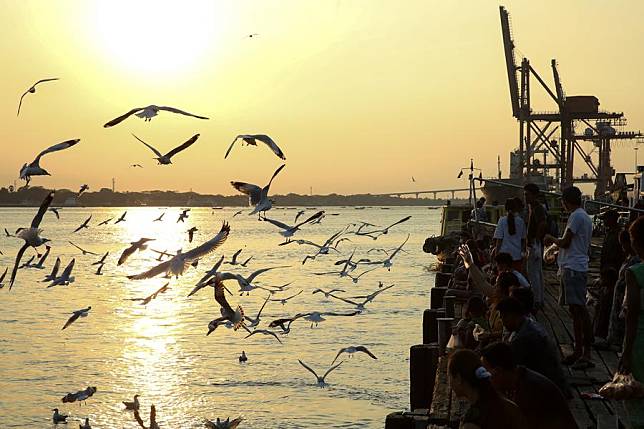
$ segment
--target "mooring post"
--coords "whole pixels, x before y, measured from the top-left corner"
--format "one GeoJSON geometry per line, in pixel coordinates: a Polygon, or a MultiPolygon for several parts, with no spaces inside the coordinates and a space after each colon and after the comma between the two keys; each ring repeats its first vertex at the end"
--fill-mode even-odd
{"type": "Polygon", "coordinates": [[[425,309],[423,315],[423,344],[437,343],[438,339],[438,326],[437,319],[440,318],[445,317],[445,311],[442,309],[425,309]]]}
{"type": "Polygon", "coordinates": [[[438,287],[434,286],[430,291],[430,308],[435,309],[442,308],[443,302],[443,298],[447,292],[447,288],[443,287],[438,287]]]}
{"type": "Polygon", "coordinates": [[[455,318],[455,304],[456,296],[446,295],[443,299],[443,307],[445,310],[445,317],[455,318]]]}
{"type": "Polygon", "coordinates": [[[452,278],[452,273],[436,272],[435,275],[435,286],[442,287],[446,287],[450,284],[449,283],[452,278]]]}
{"type": "Polygon", "coordinates": [[[449,317],[437,318],[438,328],[438,341],[441,355],[445,353],[446,346],[452,334],[452,327],[454,318],[449,317]]]}
{"type": "Polygon", "coordinates": [[[412,411],[418,409],[429,409],[431,405],[433,394],[439,355],[439,347],[435,344],[421,344],[410,347],[410,408],[412,411]]]}

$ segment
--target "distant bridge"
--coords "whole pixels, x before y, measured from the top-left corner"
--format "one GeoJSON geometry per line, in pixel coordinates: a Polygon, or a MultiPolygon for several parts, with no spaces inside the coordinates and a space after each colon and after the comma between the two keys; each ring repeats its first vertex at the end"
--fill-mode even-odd
{"type": "MultiPolygon", "coordinates": [[[[410,195],[414,195],[417,199],[421,195],[431,194],[435,200],[439,194],[450,194],[452,199],[454,199],[457,192],[468,192],[469,194],[470,188],[455,188],[453,189],[424,190],[417,191],[395,192],[384,193],[378,194],[371,194],[377,196],[392,196],[399,197],[410,195]]],[[[477,191],[480,191],[480,188],[476,188],[477,191]]]]}

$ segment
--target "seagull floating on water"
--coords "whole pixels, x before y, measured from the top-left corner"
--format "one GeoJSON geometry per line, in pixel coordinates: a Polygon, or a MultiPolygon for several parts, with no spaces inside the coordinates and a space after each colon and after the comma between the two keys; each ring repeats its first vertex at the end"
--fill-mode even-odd
{"type": "Polygon", "coordinates": [[[52,420],[54,424],[65,423],[67,423],[66,420],[69,416],[60,414],[58,408],[55,408],[51,411],[54,411],[53,415],[52,420]]]}
{"type": "Polygon", "coordinates": [[[240,363],[244,363],[244,362],[248,361],[248,359],[245,353],[245,351],[242,351],[242,352],[238,359],[240,363]]]}
{"type": "Polygon", "coordinates": [[[194,227],[189,228],[187,231],[189,238],[189,243],[192,243],[194,235],[194,233],[198,231],[198,228],[194,227]]]}
{"type": "Polygon", "coordinates": [[[317,386],[320,387],[325,387],[329,385],[325,382],[325,378],[334,370],[340,366],[343,362],[342,360],[338,365],[332,366],[325,372],[323,376],[318,376],[316,372],[310,367],[302,361],[298,359],[298,361],[301,365],[315,376],[317,381],[317,386]]]}
{"type": "Polygon", "coordinates": [[[251,215],[263,212],[264,213],[272,208],[272,202],[268,197],[268,193],[273,180],[285,166],[287,164],[283,164],[274,172],[268,184],[262,188],[256,185],[243,182],[231,181],[232,186],[239,191],[249,196],[250,205],[255,206],[249,215],[251,215]]]}
{"type": "Polygon", "coordinates": [[[246,145],[253,146],[257,146],[257,141],[261,142],[268,146],[273,152],[277,156],[283,160],[287,159],[282,151],[272,138],[267,135],[263,134],[241,134],[237,135],[229,147],[224,157],[226,159],[233,148],[233,147],[238,140],[242,140],[246,145]]]}
{"type": "Polygon", "coordinates": [[[39,153],[35,159],[29,164],[25,163],[20,170],[19,175],[20,179],[25,180],[28,186],[32,176],[45,175],[50,176],[50,173],[46,170],[40,167],[39,163],[41,158],[46,154],[59,151],[70,148],[78,143],[81,139],[72,139],[53,145],[39,153]]]}
{"type": "Polygon", "coordinates": [[[164,155],[156,149],[136,136],[137,135],[132,134],[134,137],[150,149],[157,157],[155,158],[158,162],[159,165],[167,165],[172,164],[171,158],[178,153],[186,149],[196,142],[200,135],[201,134],[196,134],[189,139],[184,143],[178,146],[170,151],[164,155]]]}
{"type": "Polygon", "coordinates": [[[137,399],[141,396],[137,394],[135,394],[132,402],[126,401],[122,401],[122,402],[125,406],[126,411],[127,410],[139,410],[140,406],[139,400],[137,399]]]}
{"type": "Polygon", "coordinates": [[[148,106],[135,108],[124,114],[104,124],[104,128],[108,128],[114,126],[125,120],[133,114],[147,122],[157,115],[161,111],[166,111],[205,120],[209,119],[208,117],[200,116],[175,108],[167,106],[162,106],[150,105],[148,106]]]}
{"type": "Polygon", "coordinates": [[[41,79],[36,82],[28,89],[21,95],[17,112],[17,116],[19,116],[20,111],[23,100],[24,97],[28,94],[32,94],[36,93],[36,89],[37,85],[41,84],[41,83],[59,80],[59,78],[44,78],[46,79],[41,79]]]}

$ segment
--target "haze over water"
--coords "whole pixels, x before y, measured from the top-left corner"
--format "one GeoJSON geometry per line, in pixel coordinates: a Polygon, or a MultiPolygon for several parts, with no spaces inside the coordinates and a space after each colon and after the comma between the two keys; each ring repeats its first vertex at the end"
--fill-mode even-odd
{"type": "MultiPolygon", "coordinates": [[[[397,255],[390,273],[381,268],[362,277],[358,284],[335,276],[314,276],[313,272],[333,271],[339,255],[324,255],[302,267],[303,256],[314,253],[309,246],[277,246],[283,239],[273,226],[245,213],[232,219],[235,208],[216,210],[194,208],[185,224],[176,223],[179,208],[168,209],[163,222],[153,222],[162,208],[129,208],[125,223],[96,227],[97,222],[117,217],[126,209],[100,208],[63,208],[60,221],[49,211],[41,225],[44,237],[52,239],[52,250],[45,269],[20,269],[14,290],[0,289],[3,304],[0,308],[0,414],[3,428],[51,427],[51,409],[57,407],[70,416],[70,428],[89,415],[93,428],[138,428],[131,413],[124,411],[121,401],[140,393],[142,416],[146,422],[150,404],[155,404],[161,428],[203,428],[203,419],[245,417],[239,428],[275,428],[382,427],[387,413],[408,408],[409,347],[422,341],[421,314],[427,306],[434,275],[427,269],[436,259],[422,252],[423,239],[439,232],[440,211],[419,207],[353,209],[319,207],[328,213],[320,225],[305,226],[295,237],[320,243],[349,223],[361,220],[385,226],[411,214],[413,218],[375,241],[368,237],[353,237],[340,245],[342,256],[348,256],[355,247],[357,256],[381,261],[383,254],[365,253],[372,247],[396,248],[411,233],[405,252],[397,255]],[[246,274],[260,268],[281,265],[291,266],[261,275],[256,283],[263,286],[277,286],[293,281],[289,290],[274,297],[288,297],[301,289],[305,291],[285,305],[269,301],[262,315],[260,328],[265,328],[272,319],[310,311],[353,311],[352,306],[311,292],[316,288],[345,288],[343,296],[364,295],[377,290],[379,281],[396,286],[377,297],[360,316],[332,317],[312,330],[304,320],[294,321],[290,335],[281,337],[283,344],[259,334],[244,340],[245,333],[221,327],[206,338],[208,322],[220,314],[209,287],[190,298],[186,297],[200,276],[224,253],[227,261],[238,248],[244,248],[239,260],[254,256],[247,268],[224,265],[222,270],[246,274]],[[159,250],[189,249],[214,236],[225,219],[231,223],[231,234],[224,245],[181,278],[170,280],[170,290],[145,306],[127,299],[147,296],[168,281],[162,278],[139,281],[128,280],[125,275],[139,272],[156,264],[152,251],[134,254],[121,268],[115,262],[128,243],[142,237],[157,238],[149,247],[159,250]],[[344,354],[344,364],[328,376],[329,388],[316,388],[313,376],[297,363],[299,357],[322,375],[340,348],[351,345],[366,345],[379,359],[374,361],[360,352],[351,358],[344,354]],[[63,267],[76,256],[75,283],[48,289],[40,280],[49,273],[58,255],[63,267]],[[62,396],[89,386],[97,386],[98,392],[83,405],[61,403],[62,396]],[[96,256],[83,256],[66,241],[70,239],[80,246],[99,254],[110,251],[102,276],[94,276],[96,256]],[[60,330],[72,311],[91,305],[91,313],[64,331],[60,330]],[[78,233],[70,233],[92,213],[92,226],[78,233]],[[199,227],[192,244],[188,244],[186,230],[192,226],[199,227]],[[243,349],[248,354],[249,362],[240,366],[237,359],[243,349]]],[[[0,227],[11,231],[29,224],[37,208],[0,208],[0,227]]],[[[233,308],[238,304],[253,318],[268,293],[258,289],[247,296],[228,296],[233,308]]],[[[11,267],[21,239],[0,237],[0,269],[11,267]]],[[[272,210],[269,217],[291,223],[297,210],[272,210]]],[[[227,281],[226,285],[235,292],[237,282],[227,281]]],[[[29,249],[23,261],[34,254],[29,249]]]]}

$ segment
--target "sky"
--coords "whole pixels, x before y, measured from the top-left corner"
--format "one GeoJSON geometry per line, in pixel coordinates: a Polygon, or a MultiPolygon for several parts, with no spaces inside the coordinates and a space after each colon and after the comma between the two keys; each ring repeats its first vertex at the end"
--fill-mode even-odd
{"type": "MultiPolygon", "coordinates": [[[[41,163],[53,176],[33,178],[32,184],[53,188],[76,188],[86,182],[93,190],[109,186],[115,177],[117,190],[163,189],[234,195],[231,179],[264,185],[281,162],[265,147],[236,147],[225,162],[222,157],[233,138],[240,133],[264,133],[273,137],[287,155],[287,165],[271,188],[276,193],[379,193],[468,186],[457,174],[473,157],[485,176],[495,176],[498,154],[504,175],[508,172],[509,151],[518,145],[518,127],[511,115],[497,1],[366,0],[92,1],[63,0],[59,2],[0,0],[0,25],[4,33],[0,46],[4,66],[0,83],[0,140],[4,150],[0,162],[0,187],[17,181],[20,167],[47,146],[76,137],[82,141],[72,149],[43,157],[41,163]],[[133,117],[108,130],[101,125],[133,108],[151,104],[168,105],[211,118],[207,121],[162,112],[149,123],[133,117]],[[157,166],[150,151],[132,137],[131,132],[165,152],[200,132],[200,139],[166,166],[157,166]],[[60,77],[26,96],[19,117],[15,114],[20,96],[36,79],[60,77]],[[136,162],[144,165],[143,169],[129,167],[136,162]]],[[[644,107],[641,97],[644,33],[639,29],[644,1],[545,1],[510,1],[503,3],[509,10],[519,57],[525,54],[547,82],[551,84],[550,59],[556,58],[567,95],[598,95],[603,109],[625,112],[631,130],[644,129],[644,107]]],[[[631,143],[616,144],[613,156],[617,171],[633,171],[635,152],[631,143]]],[[[543,95],[533,95],[535,110],[555,109],[543,95]]]]}

